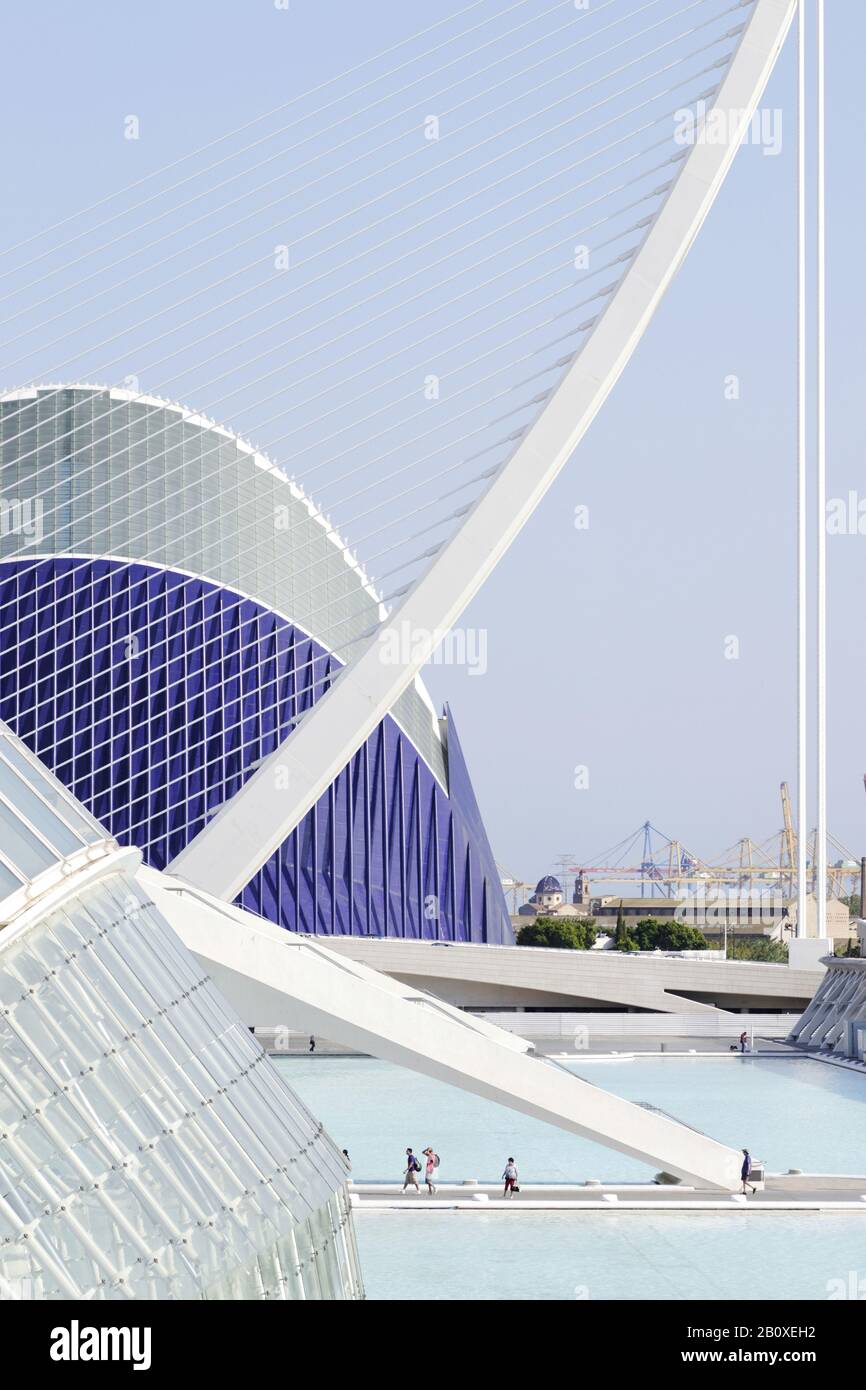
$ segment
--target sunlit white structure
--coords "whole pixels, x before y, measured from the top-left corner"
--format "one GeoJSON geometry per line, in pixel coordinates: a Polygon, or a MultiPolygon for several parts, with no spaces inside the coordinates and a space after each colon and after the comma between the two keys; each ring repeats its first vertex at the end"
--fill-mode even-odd
{"type": "Polygon", "coordinates": [[[727,139],[701,138],[669,156],[672,177],[653,191],[663,200],[645,221],[646,235],[618,280],[606,288],[601,309],[580,326],[588,333],[580,348],[551,364],[559,381],[531,399],[540,405],[533,422],[510,437],[518,441],[447,543],[440,546],[424,572],[402,594],[383,626],[360,645],[328,693],[170,866],[181,876],[230,900],[309,810],[405,690],[482,585],[574,451],[630,359],[713,205],[771,74],[796,9],[796,0],[746,0],[733,8],[744,18],[724,35],[735,47],[711,65],[725,74],[713,94],[706,121],[728,131],[727,139]],[[405,632],[411,636],[398,663],[389,656],[405,632]]]}
{"type": "Polygon", "coordinates": [[[0,1297],[47,1299],[351,1299],[363,1296],[341,1154],[279,1074],[136,880],[139,853],[120,849],[8,731],[0,726],[0,1191],[0,1297]]]}
{"type": "Polygon", "coordinates": [[[858,958],[828,958],[826,962],[826,972],[810,1003],[790,1033],[787,1041],[801,1048],[866,1063],[866,960],[858,958]]]}
{"type": "Polygon", "coordinates": [[[530,1054],[530,1044],[428,995],[141,864],[137,851],[121,850],[8,731],[0,724],[0,803],[4,896],[0,905],[0,1099],[6,1131],[1,1269],[10,1287],[38,1288],[38,1296],[233,1297],[354,1297],[361,1289],[344,1191],[345,1166],[333,1143],[280,1079],[245,1025],[250,1018],[319,1033],[610,1146],[703,1187],[734,1188],[738,1169],[737,1152],[663,1114],[647,1111],[530,1054]]]}
{"type": "Polygon", "coordinates": [[[243,1016],[267,1024],[314,1033],[445,1082],[665,1170],[695,1186],[732,1190],[737,1186],[740,1158],[735,1150],[665,1114],[645,1109],[581,1078],[545,1058],[529,1056],[530,1044],[431,995],[341,955],[317,940],[294,935],[168,875],[147,870],[144,877],[162,911],[187,946],[243,1016]]]}
{"type": "Polygon", "coordinates": [[[511,940],[501,889],[451,722],[437,720],[418,673],[541,501],[624,370],[714,202],[767,82],[794,12],[795,0],[742,0],[665,43],[653,80],[678,82],[646,100],[680,101],[678,62],[700,65],[687,79],[729,128],[728,139],[673,146],[673,112],[652,118],[666,127],[639,184],[608,168],[632,226],[611,234],[612,278],[578,314],[582,344],[563,353],[561,323],[529,377],[531,424],[505,426],[508,456],[479,475],[487,484],[444,543],[423,541],[421,577],[381,593],[308,493],[229,430],[159,397],[87,384],[14,389],[0,401],[0,481],[21,512],[0,550],[0,646],[11,653],[0,708],[24,744],[0,725],[0,1265],[7,1298],[354,1298],[363,1296],[340,1153],[260,1051],[247,1024],[309,1029],[603,1143],[701,1187],[734,1190],[741,1160],[728,1146],[529,1055],[527,1044],[285,927],[305,924],[327,935],[399,936],[435,954],[434,941],[477,942],[479,950],[511,940]],[[697,48],[675,61],[667,48],[696,36],[697,48]],[[61,781],[49,776],[33,754],[44,754],[61,781]]]}

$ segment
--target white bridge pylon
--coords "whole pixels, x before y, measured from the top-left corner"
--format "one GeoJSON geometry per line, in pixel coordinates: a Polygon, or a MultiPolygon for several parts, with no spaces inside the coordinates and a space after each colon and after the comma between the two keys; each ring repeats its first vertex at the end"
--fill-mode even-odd
{"type": "Polygon", "coordinates": [[[430,657],[523,526],[573,452],[627,364],[711,208],[762,95],[795,12],[797,0],[756,0],[707,119],[709,130],[716,109],[729,139],[694,142],[642,245],[574,361],[545,406],[459,528],[393,610],[387,622],[366,640],[323,697],[294,730],[169,867],[172,872],[230,902],[273,854],[340,773],[430,657]]]}
{"type": "Polygon", "coordinates": [[[628,1155],[699,1187],[734,1191],[739,1183],[741,1155],[735,1150],[675,1120],[622,1099],[546,1061],[527,1055],[527,1042],[410,987],[333,952],[319,942],[289,932],[234,906],[226,905],[153,870],[139,870],[140,879],[174,929],[242,1018],[308,1032],[442,1081],[628,1155]]]}

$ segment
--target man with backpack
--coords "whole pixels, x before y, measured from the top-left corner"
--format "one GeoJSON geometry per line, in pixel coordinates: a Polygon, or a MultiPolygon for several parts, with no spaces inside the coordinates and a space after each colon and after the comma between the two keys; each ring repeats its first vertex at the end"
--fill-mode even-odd
{"type": "Polygon", "coordinates": [[[417,1192],[420,1196],[420,1190],[418,1182],[417,1175],[421,1170],[421,1165],[410,1146],[406,1151],[406,1168],[404,1178],[403,1191],[404,1193],[411,1182],[417,1192]]]}
{"type": "Polygon", "coordinates": [[[440,1162],[439,1156],[428,1146],[423,1152],[426,1158],[426,1162],[425,1179],[428,1191],[428,1195],[435,1195],[436,1189],[433,1179],[440,1162]]]}

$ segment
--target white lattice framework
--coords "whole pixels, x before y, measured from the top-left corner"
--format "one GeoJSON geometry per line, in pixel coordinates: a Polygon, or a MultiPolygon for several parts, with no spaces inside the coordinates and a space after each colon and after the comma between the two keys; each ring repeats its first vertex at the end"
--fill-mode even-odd
{"type": "Polygon", "coordinates": [[[713,205],[770,76],[796,8],[796,0],[757,0],[740,8],[750,12],[707,116],[708,128],[718,112],[727,140],[696,140],[688,150],[660,208],[649,219],[649,231],[612,295],[552,393],[542,393],[543,407],[450,540],[436,552],[425,572],[398,598],[385,624],[362,644],[325,697],[171,866],[178,875],[231,900],[306,814],[413,679],[484,582],[576,448],[628,362],[713,205]]]}
{"type": "Polygon", "coordinates": [[[138,853],[121,849],[0,723],[0,1199],[0,1299],[355,1299],[363,1296],[342,1158],[320,1124],[297,1098],[137,881],[138,853]]]}

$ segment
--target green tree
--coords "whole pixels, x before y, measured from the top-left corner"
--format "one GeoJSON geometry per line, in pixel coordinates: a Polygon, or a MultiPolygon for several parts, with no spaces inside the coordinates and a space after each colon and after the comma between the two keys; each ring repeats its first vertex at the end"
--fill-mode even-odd
{"type": "Polygon", "coordinates": [[[837,957],[856,957],[860,955],[858,938],[856,936],[848,938],[840,938],[836,940],[833,954],[837,957]]]}
{"type": "Polygon", "coordinates": [[[728,959],[781,964],[788,963],[788,944],[772,940],[768,937],[761,936],[735,938],[729,937],[727,955],[728,959]]]}
{"type": "Polygon", "coordinates": [[[517,937],[517,944],[521,946],[531,946],[578,950],[589,950],[596,940],[597,930],[593,918],[548,917],[539,917],[520,928],[517,937]]]}
{"type": "Polygon", "coordinates": [[[851,894],[841,899],[848,907],[850,917],[855,918],[860,918],[861,914],[861,901],[859,892],[851,894]]]}
{"type": "Polygon", "coordinates": [[[647,951],[658,950],[676,951],[685,950],[708,949],[708,941],[698,929],[676,921],[647,918],[639,921],[634,930],[634,935],[640,950],[647,951]]]}
{"type": "Polygon", "coordinates": [[[615,949],[619,951],[636,951],[639,947],[625,919],[621,898],[619,906],[614,941],[615,949]]]}

